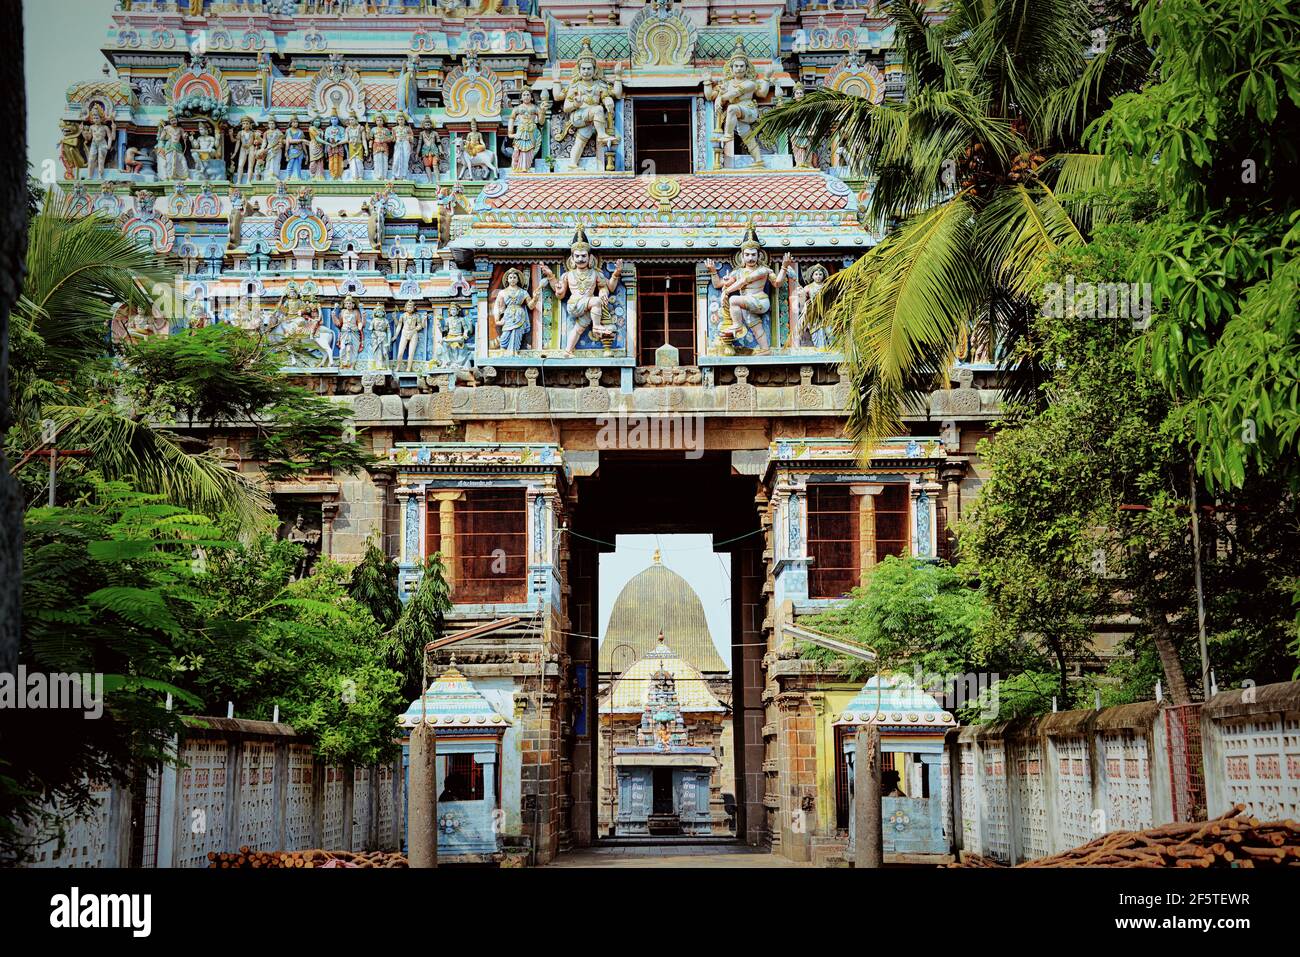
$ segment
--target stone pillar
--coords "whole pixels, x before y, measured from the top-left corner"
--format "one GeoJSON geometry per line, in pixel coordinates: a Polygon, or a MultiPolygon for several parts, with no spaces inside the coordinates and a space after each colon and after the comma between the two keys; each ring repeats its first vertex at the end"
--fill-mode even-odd
{"type": "Polygon", "coordinates": [[[422,722],[413,729],[410,736],[408,851],[409,866],[413,868],[437,868],[437,779],[436,730],[422,722]]]}
{"type": "Polygon", "coordinates": [[[321,554],[327,557],[333,557],[333,540],[334,522],[339,510],[339,504],[337,500],[327,500],[321,501],[322,529],[322,549],[321,554]]]}
{"type": "Polygon", "coordinates": [[[455,503],[463,498],[463,491],[434,491],[429,498],[438,502],[439,540],[439,550],[441,554],[444,568],[444,576],[450,590],[454,591],[456,580],[456,570],[457,548],[455,538],[455,503]]]}
{"type": "Polygon", "coordinates": [[[910,487],[912,522],[912,556],[918,558],[937,558],[937,518],[935,504],[937,496],[942,493],[942,487],[938,482],[930,481],[915,484],[910,487]]]}
{"type": "Polygon", "coordinates": [[[811,837],[815,827],[816,760],[815,719],[814,709],[807,696],[801,692],[787,691],[776,695],[779,725],[778,794],[780,798],[780,845],[782,854],[793,861],[806,862],[811,859],[811,837]]]}
{"type": "Polygon", "coordinates": [[[950,540],[956,539],[953,530],[961,515],[961,484],[966,472],[966,463],[962,461],[950,461],[942,467],[939,474],[941,482],[945,484],[945,489],[947,508],[947,534],[950,540]]]}
{"type": "Polygon", "coordinates": [[[859,515],[859,577],[864,580],[876,563],[876,535],[874,497],[884,489],[882,484],[861,484],[850,486],[851,492],[858,497],[859,515]]]}
{"type": "Polygon", "coordinates": [[[404,598],[414,591],[422,569],[425,537],[424,526],[426,507],[425,492],[422,486],[399,485],[395,492],[400,515],[398,552],[399,570],[399,590],[404,598]]]}

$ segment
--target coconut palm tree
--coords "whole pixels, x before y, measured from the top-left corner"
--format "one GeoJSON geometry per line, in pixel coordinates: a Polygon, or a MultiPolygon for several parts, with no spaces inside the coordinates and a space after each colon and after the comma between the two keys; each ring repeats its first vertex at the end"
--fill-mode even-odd
{"type": "Polygon", "coordinates": [[[181,436],[124,403],[113,392],[111,367],[107,355],[112,321],[118,308],[139,305],[149,310],[165,288],[169,302],[174,279],[170,263],[123,234],[113,221],[104,215],[73,216],[68,198],[51,191],[30,221],[24,286],[13,315],[12,405],[19,444],[15,473],[41,448],[39,422],[47,417],[56,423],[59,447],[88,449],[85,464],[109,481],[127,481],[135,490],[166,495],[171,503],[209,514],[232,511],[247,519],[264,512],[265,494],[249,479],[226,468],[214,454],[205,450],[195,453],[181,436]]]}
{"type": "Polygon", "coordinates": [[[1020,348],[1029,326],[1039,267],[1056,248],[1084,241],[1090,209],[1063,197],[1064,181],[1083,182],[1097,163],[1073,151],[1083,130],[1118,90],[1133,86],[1146,70],[1146,50],[1131,40],[1126,24],[1089,0],[954,0],[943,19],[932,18],[918,0],[884,0],[883,8],[896,25],[895,41],[906,77],[905,99],[877,104],[863,97],[821,89],[772,109],[762,120],[762,132],[836,143],[847,166],[875,180],[865,214],[872,229],[888,232],[882,242],[828,282],[811,318],[832,331],[854,382],[847,427],[862,445],[899,430],[904,409],[923,409],[925,396],[949,367],[964,339],[1032,370],[1032,358],[1020,348]],[[1094,32],[1109,19],[1108,32],[1094,32]]]}

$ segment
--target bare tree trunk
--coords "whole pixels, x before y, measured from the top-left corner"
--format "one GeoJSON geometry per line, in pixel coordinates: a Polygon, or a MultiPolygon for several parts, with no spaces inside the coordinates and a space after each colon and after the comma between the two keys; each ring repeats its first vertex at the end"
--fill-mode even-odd
{"type": "Polygon", "coordinates": [[[1164,613],[1148,607],[1146,616],[1151,628],[1155,645],[1161,664],[1169,698],[1174,705],[1188,704],[1191,700],[1173,632],[1164,613]]]}
{"type": "Polygon", "coordinates": [[[9,316],[24,282],[28,210],[25,90],[22,9],[20,0],[0,0],[0,21],[4,35],[0,50],[0,128],[10,132],[10,146],[0,153],[0,671],[16,671],[21,619],[22,526],[23,502],[16,478],[10,476],[2,445],[12,422],[8,388],[9,338],[9,316]]]}

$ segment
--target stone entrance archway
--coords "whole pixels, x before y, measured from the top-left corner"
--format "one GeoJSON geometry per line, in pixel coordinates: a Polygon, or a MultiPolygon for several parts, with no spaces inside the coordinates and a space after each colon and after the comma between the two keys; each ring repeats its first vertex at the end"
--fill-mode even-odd
{"type": "MultiPolygon", "coordinates": [[[[694,459],[679,452],[601,452],[597,470],[574,481],[567,506],[572,534],[566,536],[568,551],[569,652],[573,663],[594,679],[600,668],[595,637],[599,628],[599,554],[612,551],[618,534],[700,534],[712,536],[715,551],[731,555],[732,746],[735,766],[736,835],[744,843],[757,847],[762,841],[763,805],[763,597],[764,567],[758,479],[735,470],[730,452],[706,452],[694,459]]],[[[572,767],[572,810],[570,828],[573,843],[582,847],[598,841],[597,681],[586,680],[586,722],[576,722],[565,744],[572,767]]]]}

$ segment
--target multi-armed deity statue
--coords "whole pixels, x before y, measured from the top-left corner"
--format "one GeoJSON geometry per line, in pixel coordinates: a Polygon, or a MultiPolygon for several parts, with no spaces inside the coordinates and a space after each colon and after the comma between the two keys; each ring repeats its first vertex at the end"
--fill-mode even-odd
{"type": "MultiPolygon", "coordinates": [[[[606,154],[607,148],[618,143],[620,138],[615,131],[615,117],[616,101],[624,96],[621,68],[617,68],[611,81],[605,81],[588,38],[584,38],[570,81],[556,94],[566,118],[566,124],[559,138],[564,139],[572,132],[575,138],[570,157],[570,166],[575,168],[579,166],[589,143],[595,142],[596,169],[607,169],[613,161],[613,154],[606,154]]],[[[559,82],[558,65],[555,80],[559,82]]]]}
{"type": "Polygon", "coordinates": [[[593,255],[583,227],[580,224],[573,238],[565,273],[559,279],[546,264],[541,264],[540,269],[558,297],[564,301],[570,329],[564,353],[572,355],[585,331],[608,348],[615,339],[618,330],[605,322],[610,310],[609,298],[617,289],[623,267],[622,259],[616,262],[608,279],[601,269],[599,259],[593,255]]]}
{"type": "Polygon", "coordinates": [[[728,64],[726,76],[719,81],[710,75],[704,82],[704,96],[713,102],[715,114],[714,144],[719,148],[715,167],[729,165],[734,156],[734,144],[736,136],[740,138],[753,160],[755,166],[765,166],[754,127],[759,115],[758,100],[767,96],[772,86],[771,77],[757,73],[741,39],[737,38],[728,64]]]}
{"type": "Polygon", "coordinates": [[[747,334],[752,335],[760,350],[767,351],[771,344],[765,323],[771,312],[772,301],[766,287],[769,282],[778,290],[785,284],[792,257],[787,252],[778,271],[773,270],[751,223],[735,257],[733,270],[724,278],[713,259],[706,262],[714,287],[721,291],[721,309],[724,319],[719,331],[719,342],[725,349],[747,334]]]}

